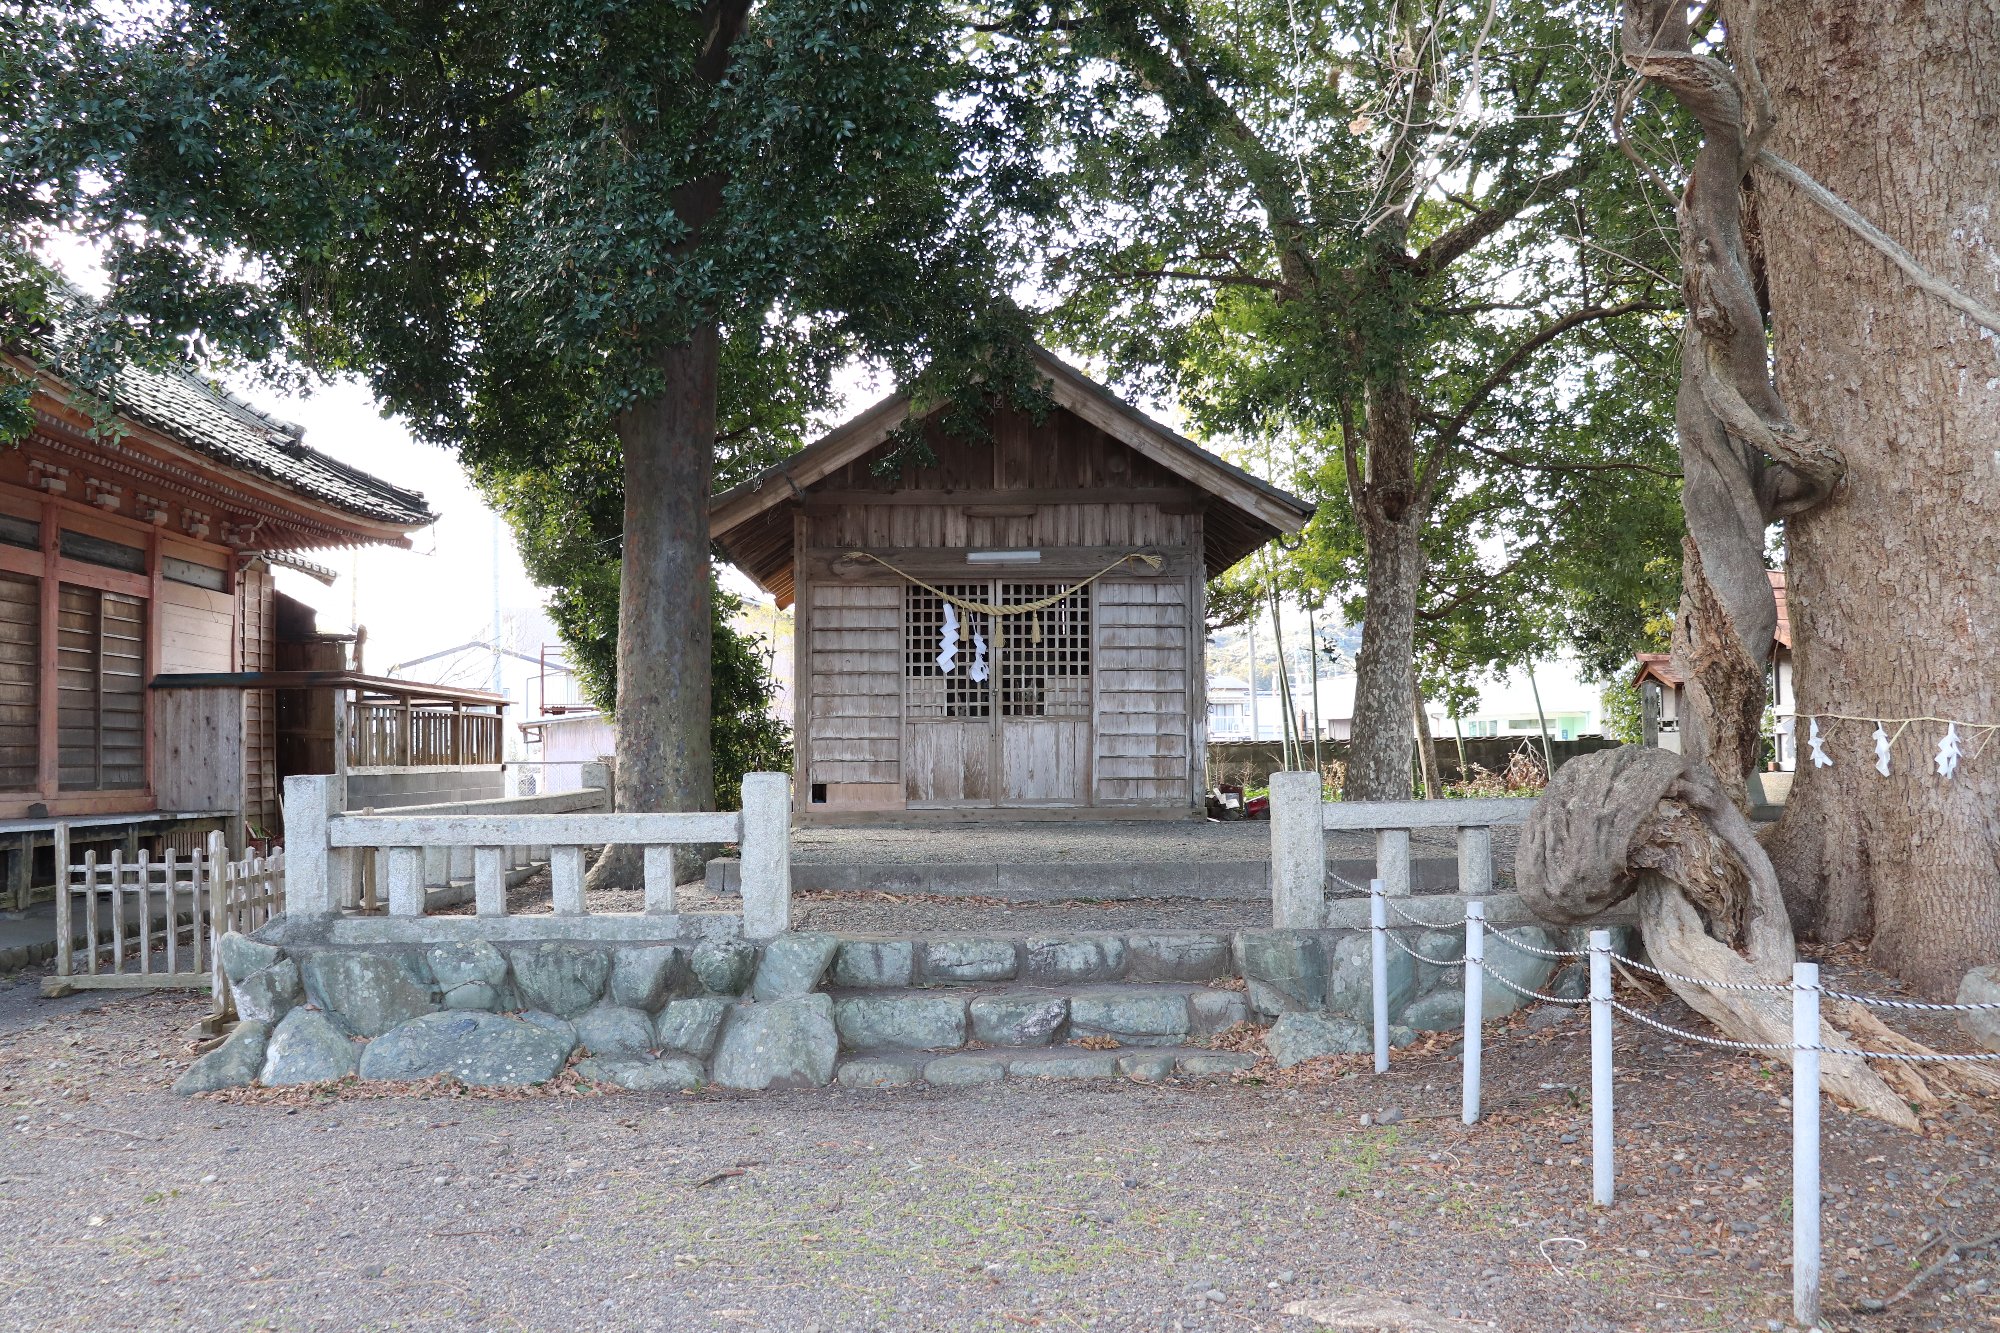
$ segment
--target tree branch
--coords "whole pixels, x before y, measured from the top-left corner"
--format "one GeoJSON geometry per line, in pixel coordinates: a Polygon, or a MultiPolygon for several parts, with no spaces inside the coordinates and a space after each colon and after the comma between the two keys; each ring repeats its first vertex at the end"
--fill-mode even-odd
{"type": "Polygon", "coordinates": [[[1438,434],[1438,450],[1453,443],[1488,398],[1512,379],[1534,354],[1567,332],[1584,325],[1633,313],[1659,313],[1670,308],[1653,302],[1634,300],[1611,306],[1585,307],[1547,323],[1514,348],[1467,398],[1438,434]]]}
{"type": "Polygon", "coordinates": [[[1297,290],[1283,280],[1266,278],[1248,274],[1215,274],[1173,269],[1153,269],[1105,272],[1102,276],[1111,281],[1148,281],[1166,279],[1175,279],[1207,283],[1219,286],[1248,286],[1292,295],[1297,290]]]}
{"type": "Polygon", "coordinates": [[[1573,463],[1539,463],[1521,456],[1513,451],[1480,444],[1472,441],[1461,441],[1462,446],[1476,453],[1497,459],[1525,471],[1555,473],[1582,472],[1630,471],[1671,479],[1680,479],[1683,474],[1678,470],[1661,468],[1637,462],[1573,463]]]}
{"type": "Polygon", "coordinates": [[[1503,192],[1483,209],[1426,245],[1413,260],[1413,268],[1426,276],[1435,276],[1515,218],[1547,190],[1562,191],[1582,182],[1594,168],[1594,163],[1585,158],[1516,190],[1503,192]]]}

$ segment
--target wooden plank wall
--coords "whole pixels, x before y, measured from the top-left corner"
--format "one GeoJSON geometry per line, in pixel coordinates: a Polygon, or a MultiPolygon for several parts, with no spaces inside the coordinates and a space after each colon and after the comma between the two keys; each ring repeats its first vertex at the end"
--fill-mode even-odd
{"type": "MultiPolygon", "coordinates": [[[[274,690],[246,690],[243,695],[244,818],[253,826],[276,834],[279,822],[280,788],[276,750],[277,708],[274,690]]],[[[245,568],[239,577],[237,598],[238,638],[238,671],[277,670],[273,579],[270,567],[259,561],[245,568]]]]}
{"type": "Polygon", "coordinates": [[[808,783],[847,784],[898,784],[902,722],[902,646],[903,590],[901,584],[826,584],[812,586],[809,611],[810,722],[804,766],[808,783]]]}
{"type": "Polygon", "coordinates": [[[154,788],[159,807],[170,810],[235,810],[241,808],[243,797],[243,711],[237,690],[162,689],[152,691],[154,730],[154,788]]]}
{"type": "Polygon", "coordinates": [[[160,618],[160,653],[157,671],[163,673],[229,672],[233,667],[236,605],[229,595],[168,580],[161,581],[157,613],[160,618]]]}
{"type": "Polygon", "coordinates": [[[1100,580],[1096,620],[1097,728],[1094,771],[1096,803],[1111,805],[1185,805],[1189,799],[1189,692],[1190,610],[1187,585],[1179,581],[1100,580]]]}

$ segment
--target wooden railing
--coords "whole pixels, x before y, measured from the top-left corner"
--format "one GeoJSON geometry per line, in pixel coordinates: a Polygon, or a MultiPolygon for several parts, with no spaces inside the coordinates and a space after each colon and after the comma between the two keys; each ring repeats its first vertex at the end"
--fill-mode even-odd
{"type": "Polygon", "coordinates": [[[496,710],[461,704],[416,703],[410,700],[384,700],[362,697],[347,704],[346,762],[349,768],[382,767],[463,767],[502,763],[502,715],[496,710]]]}
{"type": "Polygon", "coordinates": [[[207,847],[186,856],[171,850],[155,861],[144,850],[128,861],[120,849],[101,862],[95,852],[86,853],[81,864],[69,865],[66,835],[57,841],[56,948],[55,972],[44,984],[45,993],[60,994],[74,989],[195,986],[210,985],[209,918],[226,858],[222,833],[211,833],[207,847]]]}

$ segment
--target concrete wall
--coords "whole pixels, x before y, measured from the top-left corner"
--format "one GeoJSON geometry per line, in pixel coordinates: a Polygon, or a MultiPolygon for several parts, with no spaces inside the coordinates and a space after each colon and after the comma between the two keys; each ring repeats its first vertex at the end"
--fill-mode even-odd
{"type": "Polygon", "coordinates": [[[350,770],[347,779],[347,796],[344,808],[350,811],[398,809],[404,807],[495,799],[505,796],[505,770],[499,765],[464,768],[440,767],[374,768],[350,770]]]}

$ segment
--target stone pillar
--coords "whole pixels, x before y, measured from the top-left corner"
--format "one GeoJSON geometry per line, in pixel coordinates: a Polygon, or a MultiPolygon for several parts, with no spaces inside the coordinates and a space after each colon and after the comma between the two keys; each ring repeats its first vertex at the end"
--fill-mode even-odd
{"type": "Polygon", "coordinates": [[[754,939],[769,938],[791,930],[791,884],[789,846],[790,808],[790,776],[778,773],[750,773],[742,778],[743,832],[741,847],[741,891],[745,936],[754,939]]]}
{"type": "Polygon", "coordinates": [[[584,789],[596,789],[602,792],[601,804],[597,807],[599,812],[611,812],[613,808],[612,781],[612,769],[610,764],[598,761],[580,764],[580,786],[584,789]]]}
{"type": "Polygon", "coordinates": [[[1493,881],[1490,827],[1485,826],[1461,827],[1458,832],[1458,893],[1469,897],[1482,898],[1490,894],[1493,881]]]}
{"type": "Polygon", "coordinates": [[[339,892],[346,884],[349,860],[345,849],[333,849],[328,844],[329,823],[341,814],[342,782],[330,775],[295,775],[284,778],[283,810],[285,829],[287,914],[303,917],[328,916],[339,910],[339,892]]]}
{"type": "Polygon", "coordinates": [[[1320,776],[1310,772],[1283,772],[1270,774],[1271,869],[1270,874],[1274,927],[1281,929],[1318,929],[1323,925],[1326,862],[1320,776]]]}
{"type": "Polygon", "coordinates": [[[1412,894],[1411,835],[1409,829],[1385,829],[1377,830],[1376,877],[1383,881],[1388,896],[1408,896],[1412,894]]]}

